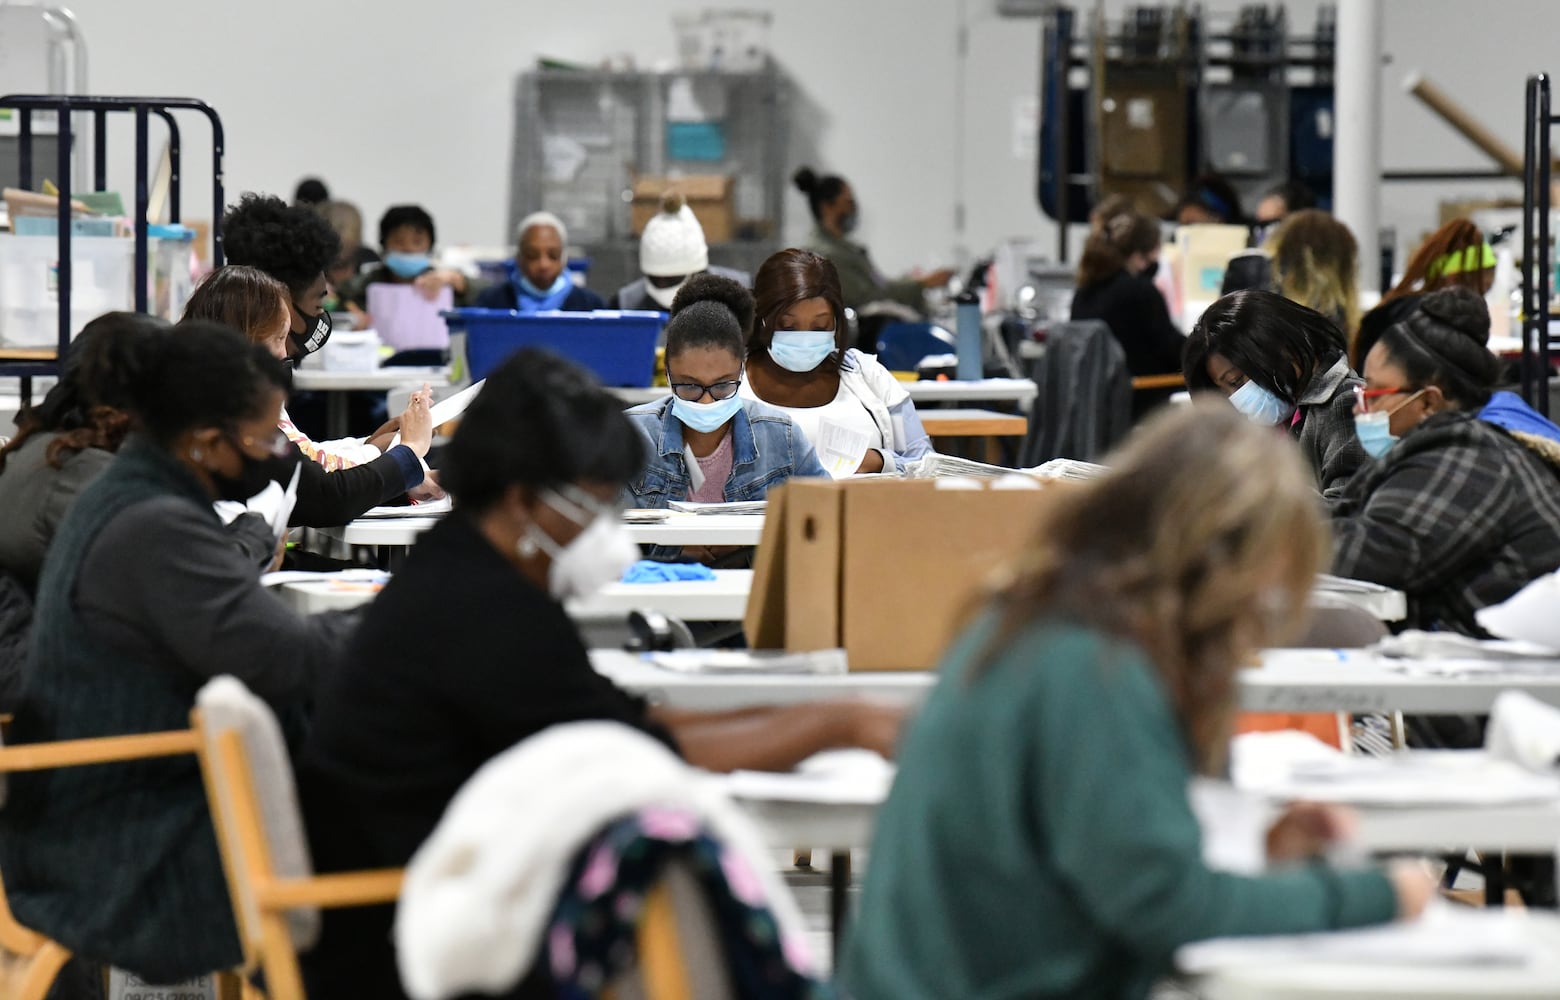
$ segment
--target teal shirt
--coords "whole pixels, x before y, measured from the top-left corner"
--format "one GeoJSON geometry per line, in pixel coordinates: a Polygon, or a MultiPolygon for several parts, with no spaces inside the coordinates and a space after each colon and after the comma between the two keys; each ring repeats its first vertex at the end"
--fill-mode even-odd
{"type": "Polygon", "coordinates": [[[1202,860],[1200,830],[1186,796],[1192,761],[1165,693],[1141,649],[1077,627],[1039,624],[1020,634],[973,683],[968,675],[995,627],[989,618],[969,629],[947,654],[942,678],[900,749],[898,778],[879,817],[864,892],[842,969],[844,985],[857,1000],[1144,997],[1181,944],[1222,936],[1302,932],[1386,922],[1397,909],[1392,885],[1377,871],[1336,872],[1319,865],[1297,866],[1254,878],[1214,872],[1202,860]]]}

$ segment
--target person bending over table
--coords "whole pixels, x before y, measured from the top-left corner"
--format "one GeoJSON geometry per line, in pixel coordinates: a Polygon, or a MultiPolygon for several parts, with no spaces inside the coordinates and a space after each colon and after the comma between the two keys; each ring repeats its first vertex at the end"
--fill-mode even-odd
{"type": "Polygon", "coordinates": [[[1560,486],[1554,452],[1545,441],[1533,449],[1479,416],[1496,382],[1499,364],[1476,335],[1477,319],[1457,315],[1486,309],[1480,296],[1442,292],[1427,297],[1419,312],[1384,332],[1365,360],[1365,386],[1358,394],[1357,435],[1372,460],[1349,482],[1332,514],[1336,541],[1332,572],[1405,591],[1409,602],[1408,627],[1453,630],[1470,636],[1486,636],[1476,619],[1477,610],[1504,600],[1533,580],[1560,567],[1560,486]]]}
{"type": "Polygon", "coordinates": [[[747,345],[747,377],[740,390],[743,396],[765,402],[787,414],[817,447],[822,430],[830,425],[865,434],[869,445],[856,473],[895,472],[908,462],[932,453],[932,445],[906,389],[872,356],[847,346],[848,332],[839,276],[833,263],[815,253],[793,248],[774,254],[761,265],[754,279],[756,317],[747,345]]]}
{"type": "MultiPolygon", "coordinates": [[[[132,370],[124,373],[138,430],[70,508],[45,558],[22,700],[8,736],[21,744],[187,729],[196,693],[216,673],[232,674],[272,705],[285,722],[298,723],[319,676],[332,667],[355,613],[300,618],[260,585],[255,565],[241,555],[213,510],[213,501],[249,498],[268,483],[287,480],[298,458],[277,427],[287,379],[284,367],[231,329],[194,323],[190,329],[147,332],[132,370]]],[[[190,755],[12,775],[6,808],[0,811],[0,864],[10,908],[24,925],[60,942],[77,956],[127,970],[154,984],[174,982],[237,965],[242,957],[198,762],[190,755]]]]}
{"type": "Polygon", "coordinates": [[[878,818],[864,890],[843,966],[843,987],[858,1000],[1146,997],[1179,946],[1210,938],[1341,929],[1418,915],[1433,889],[1416,868],[1337,870],[1318,859],[1328,843],[1350,827],[1351,814],[1313,805],[1293,808],[1271,829],[1266,844],[1274,869],[1252,876],[1214,872],[1203,861],[1201,830],[1186,795],[1191,776],[1222,772],[1235,708],[1235,675],[1258,650],[1297,634],[1327,543],[1307,473],[1292,448],[1226,409],[1176,406],[1144,426],[1098,480],[1058,490],[1012,572],[946,653],[938,684],[904,738],[896,780],[878,818]]]}
{"type": "Polygon", "coordinates": [[[1354,433],[1352,390],[1362,382],[1348,364],[1344,335],[1337,325],[1321,314],[1273,292],[1252,289],[1234,292],[1219,299],[1202,314],[1187,341],[1183,357],[1183,375],[1191,390],[1215,390],[1223,394],[1235,408],[1259,425],[1283,429],[1298,443],[1325,500],[1334,501],[1353,474],[1368,460],[1354,433]]]}
{"type": "MultiPolygon", "coordinates": [[[[643,440],[614,398],[577,367],[542,350],[524,349],[501,365],[469,409],[448,448],[444,481],[457,502],[454,512],[420,538],[402,569],[370,607],[340,671],[321,693],[299,776],[314,859],[325,871],[403,865],[434,828],[454,795],[485,761],[552,725],[587,719],[614,720],[645,730],[706,770],[786,769],[825,747],[859,746],[890,753],[902,713],[861,703],[823,703],[715,714],[650,708],[596,673],[562,601],[588,596],[619,577],[638,555],[619,517],[618,496],[646,460],[643,440]]],[[[310,995],[402,997],[390,941],[393,907],[327,913],[321,944],[306,957],[310,995]]],[[[553,996],[540,966],[518,990],[521,997],[553,996]]]]}
{"type": "MultiPolygon", "coordinates": [[[[627,484],[624,501],[638,508],[665,508],[672,500],[714,503],[764,500],[770,489],[795,476],[826,476],[811,444],[786,414],[763,403],[737,395],[743,379],[746,337],[754,318],[753,296],[733,280],[713,275],[690,277],[675,299],[666,332],[666,364],[672,396],[629,409],[628,418],[643,437],[649,457],[644,470],[627,484]]],[[[727,553],[706,548],[696,554],[702,562],[720,558],[727,553]]],[[[676,550],[653,553],[658,558],[676,557],[676,550]]]]}
{"type": "MultiPolygon", "coordinates": [[[[330,442],[337,450],[328,453],[296,428],[283,410],[280,427],[306,460],[300,480],[296,523],[318,527],[343,524],[375,506],[390,503],[406,494],[415,500],[435,499],[443,494],[423,460],[433,440],[429,392],[414,393],[401,417],[385,427],[403,427],[401,443],[393,446],[386,428],[371,440],[330,442]]],[[[213,271],[194,291],[180,323],[201,320],[223,323],[239,331],[280,360],[286,360],[287,325],[286,290],[279,282],[253,267],[229,266],[213,271]]]]}

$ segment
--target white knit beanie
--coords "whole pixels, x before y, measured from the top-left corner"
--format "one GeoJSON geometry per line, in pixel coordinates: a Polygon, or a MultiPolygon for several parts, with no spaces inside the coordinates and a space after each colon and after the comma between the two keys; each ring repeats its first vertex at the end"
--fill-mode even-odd
{"type": "Polygon", "coordinates": [[[705,271],[708,267],[708,248],[702,227],[680,193],[670,192],[662,200],[661,211],[647,222],[640,240],[640,269],[643,274],[656,277],[684,276],[705,271]]]}

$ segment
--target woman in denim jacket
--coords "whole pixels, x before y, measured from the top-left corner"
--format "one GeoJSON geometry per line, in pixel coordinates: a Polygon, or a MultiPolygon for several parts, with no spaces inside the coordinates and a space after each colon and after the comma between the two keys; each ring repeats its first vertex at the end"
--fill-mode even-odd
{"type": "Polygon", "coordinates": [[[690,278],[677,295],[666,331],[666,365],[672,396],[628,410],[628,417],[648,442],[648,467],[627,487],[627,503],[638,508],[664,508],[672,501],[723,502],[763,500],[770,488],[794,476],[822,476],[826,474],[807,439],[785,414],[765,404],[737,396],[744,372],[745,341],[755,313],[752,296],[733,280],[713,275],[698,275],[690,278]]]}

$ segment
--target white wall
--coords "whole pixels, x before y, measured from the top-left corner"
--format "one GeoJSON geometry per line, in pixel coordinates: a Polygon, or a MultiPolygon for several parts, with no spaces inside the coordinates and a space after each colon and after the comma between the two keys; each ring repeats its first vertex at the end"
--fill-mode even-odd
{"type": "MultiPolygon", "coordinates": [[[[504,242],[514,77],[541,53],[588,63],[630,51],[644,67],[673,56],[672,13],[702,6],[697,0],[448,0],[437,5],[414,0],[72,0],[89,44],[94,92],[199,96],[217,107],[228,129],[227,185],[231,194],[254,188],[289,195],[298,177],[315,172],[363,209],[370,234],[382,208],[397,201],[420,200],[438,218],[441,242],[504,242]]],[[[1013,102],[1038,88],[1039,22],[997,18],[994,0],[731,0],[731,5],[773,10],[776,58],[799,88],[794,154],[850,177],[863,204],[863,234],[884,270],[936,265],[1016,235],[1054,240],[1054,229],[1035,206],[1033,158],[1014,154],[1011,133],[1013,102]],[[969,48],[962,75],[957,40],[961,21],[969,26],[969,48]],[[956,228],[956,205],[965,208],[964,231],[956,228]]],[[[1387,0],[1385,38],[1393,63],[1384,69],[1384,165],[1389,168],[1483,167],[1483,157],[1399,90],[1398,81],[1415,66],[1478,112],[1502,136],[1520,148],[1523,81],[1529,72],[1560,69],[1552,44],[1560,25],[1560,4],[1550,0],[1387,0]]],[[[1383,219],[1410,241],[1434,223],[1436,201],[1449,196],[1518,195],[1515,181],[1457,185],[1388,185],[1383,192],[1383,219]]],[[[208,215],[202,128],[187,127],[186,215],[208,215]]],[[[803,198],[790,196],[786,233],[797,238],[808,226],[803,198]]],[[[1290,0],[1291,24],[1308,28],[1316,0],[1290,0]]],[[[129,135],[119,132],[117,165],[129,162],[129,135]]],[[[1231,12],[1240,0],[1207,0],[1204,7],[1231,12]]],[[[128,169],[116,167],[117,181],[129,190],[128,169]]],[[[1128,0],[1109,0],[1107,10],[1119,11],[1128,0]]]]}

